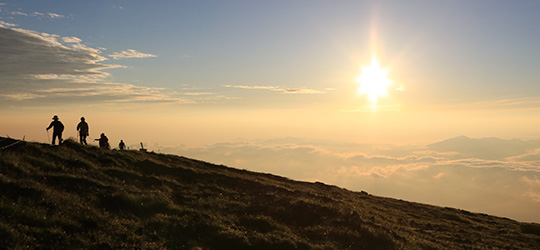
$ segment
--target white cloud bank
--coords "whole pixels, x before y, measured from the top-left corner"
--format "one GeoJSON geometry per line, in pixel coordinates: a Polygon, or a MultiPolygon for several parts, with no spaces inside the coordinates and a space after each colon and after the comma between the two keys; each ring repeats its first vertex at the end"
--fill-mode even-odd
{"type": "Polygon", "coordinates": [[[278,140],[243,143],[218,144],[196,148],[160,148],[161,152],[173,153],[238,168],[280,175],[295,179],[310,181],[320,181],[357,191],[364,190],[375,195],[393,197],[406,200],[453,207],[526,221],[540,222],[540,141],[504,140],[493,138],[475,139],[464,137],[459,137],[426,146],[384,146],[341,143],[290,138],[278,140]]]}

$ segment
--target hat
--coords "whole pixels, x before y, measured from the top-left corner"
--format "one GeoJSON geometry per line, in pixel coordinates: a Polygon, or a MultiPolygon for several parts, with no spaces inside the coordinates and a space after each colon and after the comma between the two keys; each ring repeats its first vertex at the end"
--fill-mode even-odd
{"type": "Polygon", "coordinates": [[[54,115],[52,119],[56,120],[57,118],[58,120],[58,116],[56,115],[54,115]]]}
{"type": "Polygon", "coordinates": [[[81,117],[80,120],[83,121],[86,119],[83,117],[81,117]]]}

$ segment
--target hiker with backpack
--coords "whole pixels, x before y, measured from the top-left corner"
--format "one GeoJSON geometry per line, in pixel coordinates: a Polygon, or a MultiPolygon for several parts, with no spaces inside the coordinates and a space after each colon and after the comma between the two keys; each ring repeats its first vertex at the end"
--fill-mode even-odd
{"type": "Polygon", "coordinates": [[[58,145],[60,145],[63,141],[62,137],[62,133],[64,129],[64,125],[59,120],[58,116],[56,115],[54,115],[53,120],[50,124],[46,129],[47,131],[51,128],[53,128],[53,132],[52,145],[55,145],[56,138],[57,136],[59,141],[58,145]]]}
{"type": "Polygon", "coordinates": [[[79,132],[80,143],[86,145],[87,145],[86,138],[89,134],[89,129],[88,125],[85,121],[85,118],[83,117],[80,118],[81,122],[77,125],[77,129],[79,132]]]}

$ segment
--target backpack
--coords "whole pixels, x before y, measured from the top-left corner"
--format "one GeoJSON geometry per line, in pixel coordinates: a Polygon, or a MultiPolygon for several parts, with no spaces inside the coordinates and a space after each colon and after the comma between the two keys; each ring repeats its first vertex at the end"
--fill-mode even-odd
{"type": "Polygon", "coordinates": [[[56,126],[58,126],[58,130],[59,132],[63,132],[64,130],[64,125],[60,122],[59,122],[55,125],[55,129],[56,131],[56,126]]]}

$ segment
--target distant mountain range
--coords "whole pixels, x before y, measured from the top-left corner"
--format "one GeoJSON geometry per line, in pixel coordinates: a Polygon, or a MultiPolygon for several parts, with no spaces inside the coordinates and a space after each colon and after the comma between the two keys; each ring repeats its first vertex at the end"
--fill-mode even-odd
{"type": "Polygon", "coordinates": [[[540,148],[540,140],[534,140],[526,141],[518,139],[505,140],[497,138],[471,138],[464,136],[460,136],[429,145],[427,147],[432,150],[454,152],[459,153],[459,158],[468,157],[494,160],[498,160],[513,156],[524,154],[531,150],[540,148]]]}
{"type": "MultiPolygon", "coordinates": [[[[0,248],[5,249],[272,249],[500,249],[540,249],[540,224],[523,223],[508,219],[446,207],[440,207],[374,196],[364,192],[354,192],[321,183],[300,182],[277,176],[235,169],[179,156],[135,151],[104,150],[93,146],[84,146],[70,140],[58,147],[0,137],[0,248]]],[[[474,139],[460,137],[430,145],[433,150],[444,150],[467,154],[489,157],[503,147],[499,139],[474,139]],[[467,149],[454,147],[464,142],[471,146],[467,149]]],[[[522,151],[529,142],[511,140],[522,151]]]]}

